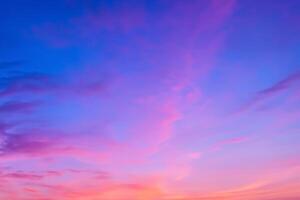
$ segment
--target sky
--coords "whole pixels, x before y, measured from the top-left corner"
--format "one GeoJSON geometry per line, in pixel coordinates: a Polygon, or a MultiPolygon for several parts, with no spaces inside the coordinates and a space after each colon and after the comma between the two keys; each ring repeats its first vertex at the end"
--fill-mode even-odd
{"type": "Polygon", "coordinates": [[[25,0],[0,1],[0,200],[300,200],[300,0],[84,0],[55,0],[47,1],[25,0]]]}

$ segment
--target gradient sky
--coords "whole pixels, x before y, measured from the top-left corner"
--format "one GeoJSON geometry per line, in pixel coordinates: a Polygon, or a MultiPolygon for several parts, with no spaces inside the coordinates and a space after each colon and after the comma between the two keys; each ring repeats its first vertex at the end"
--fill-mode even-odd
{"type": "Polygon", "coordinates": [[[300,10],[300,0],[81,0],[7,0],[0,0],[0,200],[300,200],[300,10]]]}

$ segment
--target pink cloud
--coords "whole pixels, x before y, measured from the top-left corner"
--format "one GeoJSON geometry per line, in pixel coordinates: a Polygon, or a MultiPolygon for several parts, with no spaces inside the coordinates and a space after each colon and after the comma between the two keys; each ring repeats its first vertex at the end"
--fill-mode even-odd
{"type": "MultiPolygon", "coordinates": [[[[40,124],[32,121],[28,124],[17,124],[12,128],[0,123],[1,138],[0,149],[0,162],[18,166],[32,167],[38,162],[48,169],[42,172],[15,171],[4,173],[2,178],[9,182],[6,199],[21,199],[17,194],[20,190],[26,193],[24,198],[40,200],[49,196],[54,199],[71,200],[118,199],[231,199],[254,199],[260,196],[264,188],[282,179],[275,176],[264,177],[244,185],[236,183],[239,176],[245,176],[242,172],[217,165],[209,151],[223,148],[225,153],[236,153],[225,147],[237,146],[237,152],[239,145],[253,139],[247,136],[234,137],[218,141],[211,146],[209,140],[231,131],[259,132],[267,130],[259,127],[253,131],[247,120],[226,115],[227,97],[221,96],[209,96],[202,88],[202,84],[216,65],[217,57],[226,41],[226,31],[222,30],[235,8],[236,0],[214,0],[212,1],[197,1],[190,3],[183,1],[171,2],[148,19],[148,13],[141,9],[122,8],[115,10],[89,10],[81,16],[66,20],[64,24],[52,24],[39,27],[36,31],[39,36],[54,45],[65,46],[77,44],[85,46],[85,42],[100,43],[106,39],[98,38],[98,33],[119,34],[124,35],[127,44],[112,44],[111,51],[126,52],[126,56],[115,56],[111,65],[102,62],[96,54],[96,65],[76,71],[72,69],[58,77],[28,74],[23,77],[14,76],[9,79],[0,92],[4,98],[27,94],[37,97],[52,97],[48,103],[55,106],[54,110],[49,109],[41,117],[44,121],[40,124]],[[225,183],[213,183],[215,177],[209,177],[210,173],[221,177],[225,175],[233,179],[225,183]],[[144,34],[135,35],[137,30],[158,36],[154,39],[144,34]],[[45,128],[26,131],[31,126],[46,126],[45,128]],[[205,179],[213,185],[204,184],[199,181],[205,179]],[[128,66],[127,59],[135,60],[132,65],[128,66]],[[75,109],[69,105],[76,101],[75,109]],[[211,164],[206,170],[205,163],[211,164]],[[211,191],[201,193],[202,189],[211,191]]],[[[298,78],[292,77],[258,93],[259,97],[271,96],[286,90],[298,78]]],[[[1,108],[6,112],[28,110],[28,105],[5,105],[1,108]]],[[[268,122],[262,122],[266,127],[268,122]]]]}
{"type": "Polygon", "coordinates": [[[222,140],[218,142],[211,147],[213,150],[214,151],[220,150],[221,149],[227,146],[228,145],[232,145],[242,143],[247,141],[251,138],[247,137],[241,136],[243,137],[237,137],[229,139],[222,140]]]}

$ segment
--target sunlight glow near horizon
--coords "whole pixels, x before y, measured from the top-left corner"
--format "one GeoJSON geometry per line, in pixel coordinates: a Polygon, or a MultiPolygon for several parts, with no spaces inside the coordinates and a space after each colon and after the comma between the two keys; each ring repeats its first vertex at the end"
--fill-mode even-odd
{"type": "Polygon", "coordinates": [[[0,38],[0,200],[296,200],[300,199],[300,55],[300,1],[296,0],[172,0],[55,0],[49,1],[14,0],[0,2],[1,27],[0,38]]]}

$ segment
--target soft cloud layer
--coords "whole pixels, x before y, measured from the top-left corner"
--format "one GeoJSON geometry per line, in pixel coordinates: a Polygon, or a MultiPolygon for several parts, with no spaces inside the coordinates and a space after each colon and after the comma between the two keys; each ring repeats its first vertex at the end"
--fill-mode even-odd
{"type": "Polygon", "coordinates": [[[33,2],[26,4],[5,3],[0,10],[6,16],[2,27],[7,27],[0,36],[4,41],[15,41],[8,50],[0,51],[0,199],[21,200],[184,200],[192,199],[209,200],[276,200],[283,199],[292,200],[300,198],[299,156],[300,106],[298,52],[299,29],[295,27],[300,15],[294,11],[300,3],[276,1],[272,2],[223,0],[199,1],[55,1],[48,2],[33,2]]]}

